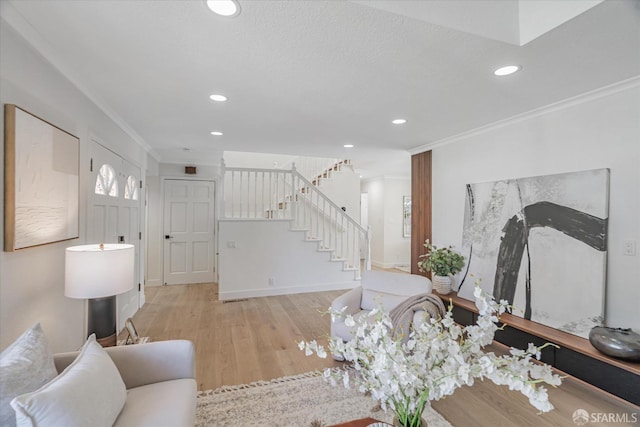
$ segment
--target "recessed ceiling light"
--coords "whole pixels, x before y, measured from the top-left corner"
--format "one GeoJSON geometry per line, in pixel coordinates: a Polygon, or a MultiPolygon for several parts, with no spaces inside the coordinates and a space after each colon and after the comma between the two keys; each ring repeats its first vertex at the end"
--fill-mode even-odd
{"type": "Polygon", "coordinates": [[[223,134],[222,132],[218,131],[211,131],[210,134],[216,136],[222,136],[223,134]]]}
{"type": "Polygon", "coordinates": [[[344,144],[344,146],[342,147],[347,148],[352,148],[355,146],[352,144],[344,144]]]}
{"type": "Polygon", "coordinates": [[[239,3],[235,0],[207,0],[206,3],[209,9],[215,13],[222,16],[229,17],[233,17],[237,16],[240,12],[240,7],[239,3]]]}
{"type": "Polygon", "coordinates": [[[210,99],[217,102],[222,102],[227,101],[227,97],[223,95],[217,94],[212,94],[211,96],[210,94],[210,99]]]}
{"type": "Polygon", "coordinates": [[[391,123],[396,124],[404,124],[408,121],[405,119],[395,119],[391,121],[393,122],[391,123]]]}
{"type": "Polygon", "coordinates": [[[514,73],[520,70],[521,68],[520,66],[516,65],[509,65],[496,69],[493,73],[497,76],[506,76],[514,73]]]}

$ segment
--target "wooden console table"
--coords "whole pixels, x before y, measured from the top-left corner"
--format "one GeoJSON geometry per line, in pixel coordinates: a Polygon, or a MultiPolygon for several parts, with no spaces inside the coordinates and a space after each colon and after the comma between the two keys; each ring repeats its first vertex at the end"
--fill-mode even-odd
{"type": "MultiPolygon", "coordinates": [[[[561,348],[548,347],[543,350],[541,360],[546,363],[558,369],[636,405],[640,405],[640,363],[633,363],[610,357],[601,353],[590,344],[589,340],[534,322],[506,313],[500,316],[500,320],[508,327],[501,331],[496,331],[495,340],[500,343],[517,348],[525,349],[530,341],[538,346],[550,341],[561,348]]],[[[465,326],[475,323],[478,312],[474,302],[469,300],[458,297],[456,292],[445,295],[437,294],[444,302],[447,307],[450,300],[453,305],[453,317],[456,322],[465,326]]]]}

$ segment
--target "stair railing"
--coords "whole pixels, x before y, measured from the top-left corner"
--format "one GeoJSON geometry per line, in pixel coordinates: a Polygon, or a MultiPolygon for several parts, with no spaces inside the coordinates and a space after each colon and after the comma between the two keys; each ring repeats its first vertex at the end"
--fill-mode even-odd
{"type": "Polygon", "coordinates": [[[291,170],[244,168],[231,168],[223,167],[223,193],[221,213],[222,218],[246,219],[289,220],[293,219],[290,210],[285,208],[286,201],[291,198],[293,189],[291,185],[291,170]]]}
{"type": "Polygon", "coordinates": [[[298,173],[294,165],[292,169],[293,185],[296,189],[296,214],[293,222],[295,228],[308,230],[308,239],[321,241],[321,250],[333,251],[333,260],[344,260],[346,268],[355,270],[358,279],[362,272],[361,257],[364,261],[364,267],[367,271],[371,268],[370,259],[370,229],[363,227],[305,177],[298,173]]]}
{"type": "Polygon", "coordinates": [[[284,168],[287,169],[295,167],[298,172],[308,180],[317,185],[322,179],[332,178],[331,176],[334,172],[339,171],[345,166],[350,166],[352,161],[342,158],[322,158],[299,156],[284,168]]]}
{"type": "Polygon", "coordinates": [[[227,168],[222,162],[222,182],[223,194],[221,202],[220,217],[224,219],[246,219],[270,221],[275,220],[288,220],[292,222],[292,228],[306,231],[306,240],[318,241],[320,251],[332,252],[332,261],[343,261],[345,269],[355,271],[355,277],[359,279],[363,267],[368,270],[371,268],[370,253],[370,230],[363,227],[323,193],[309,180],[297,171],[295,164],[288,170],[277,169],[227,168]]]}

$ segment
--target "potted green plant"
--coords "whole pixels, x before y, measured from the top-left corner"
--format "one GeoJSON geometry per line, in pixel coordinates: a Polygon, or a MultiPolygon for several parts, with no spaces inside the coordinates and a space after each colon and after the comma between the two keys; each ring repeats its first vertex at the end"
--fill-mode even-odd
{"type": "Polygon", "coordinates": [[[427,253],[419,256],[423,259],[417,263],[418,267],[421,272],[433,272],[432,280],[434,289],[441,294],[447,294],[451,292],[452,275],[454,275],[461,271],[464,266],[464,257],[458,253],[454,252],[451,246],[444,248],[438,248],[430,243],[427,238],[424,245],[427,249],[427,253]]]}

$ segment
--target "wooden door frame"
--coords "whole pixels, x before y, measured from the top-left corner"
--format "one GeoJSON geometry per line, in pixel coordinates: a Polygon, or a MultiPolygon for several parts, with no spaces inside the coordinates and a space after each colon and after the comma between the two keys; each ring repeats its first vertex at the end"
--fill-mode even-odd
{"type": "Polygon", "coordinates": [[[424,243],[426,239],[432,240],[432,151],[425,152],[412,155],[411,162],[411,192],[412,198],[411,231],[411,273],[423,275],[429,277],[427,273],[420,273],[417,266],[419,260],[419,256],[425,253],[424,243]]]}

